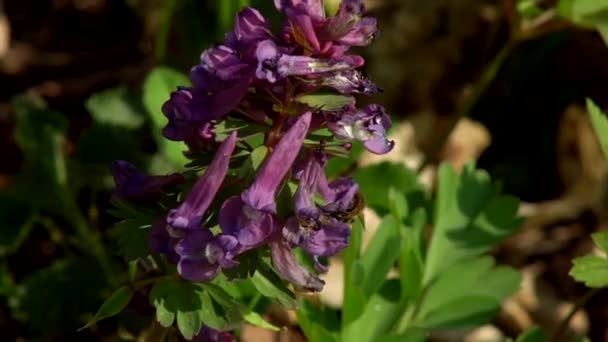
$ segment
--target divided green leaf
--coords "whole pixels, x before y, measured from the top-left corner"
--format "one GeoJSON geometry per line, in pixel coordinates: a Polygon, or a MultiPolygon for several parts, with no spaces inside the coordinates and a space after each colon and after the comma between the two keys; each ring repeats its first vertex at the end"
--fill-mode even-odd
{"type": "Polygon", "coordinates": [[[172,278],[159,281],[153,287],[150,293],[150,302],[156,309],[156,317],[161,326],[168,327],[176,322],[178,329],[186,339],[191,339],[201,328],[203,324],[217,330],[223,331],[235,328],[242,318],[238,305],[228,299],[214,287],[210,284],[201,284],[188,282],[177,278],[172,278]]]}
{"type": "Polygon", "coordinates": [[[516,197],[499,195],[497,186],[492,183],[487,173],[474,169],[474,164],[468,164],[462,169],[461,174],[457,175],[452,167],[444,163],[440,168],[437,198],[435,204],[435,219],[433,233],[426,258],[423,284],[427,285],[444,271],[459,261],[485,253],[498,243],[515,232],[522,223],[522,219],[516,215],[519,203],[516,197]]]}
{"type": "MultiPolygon", "coordinates": [[[[608,259],[604,256],[599,256],[589,255],[576,258],[573,261],[573,266],[570,272],[570,274],[576,281],[585,283],[586,286],[591,287],[604,287],[608,286],[608,259]]],[[[608,254],[608,232],[598,232],[591,235],[595,244],[604,254],[608,254]]]]}
{"type": "Polygon", "coordinates": [[[503,300],[518,290],[521,277],[516,271],[508,267],[495,267],[494,260],[487,256],[462,261],[457,264],[452,264],[450,268],[443,271],[434,282],[430,284],[422,300],[416,321],[421,326],[431,329],[448,329],[465,328],[484,323],[492,319],[498,311],[503,300]]]}

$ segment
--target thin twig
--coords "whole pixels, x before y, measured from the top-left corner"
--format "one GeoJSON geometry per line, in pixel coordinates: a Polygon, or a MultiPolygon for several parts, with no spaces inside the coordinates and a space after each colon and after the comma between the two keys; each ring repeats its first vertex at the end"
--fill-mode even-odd
{"type": "Polygon", "coordinates": [[[586,294],[579,298],[578,300],[572,308],[568,315],[560,322],[560,324],[553,334],[549,341],[555,342],[560,341],[563,334],[566,330],[570,321],[575,314],[580,309],[596,294],[602,289],[600,288],[594,288],[589,290],[586,294]]]}
{"type": "Polygon", "coordinates": [[[418,168],[418,174],[430,163],[435,162],[439,157],[440,153],[452,132],[461,118],[468,116],[493,81],[504,62],[514,48],[515,43],[512,41],[506,44],[482,73],[471,94],[465,100],[459,111],[451,117],[447,127],[441,132],[436,142],[432,147],[428,155],[418,168]]]}

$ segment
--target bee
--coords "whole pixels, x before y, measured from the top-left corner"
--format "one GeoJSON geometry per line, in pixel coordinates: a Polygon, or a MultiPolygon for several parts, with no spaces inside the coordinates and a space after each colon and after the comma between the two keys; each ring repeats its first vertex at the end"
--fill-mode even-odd
{"type": "Polygon", "coordinates": [[[333,218],[341,222],[345,223],[350,224],[354,223],[356,217],[361,217],[363,209],[365,208],[365,202],[362,195],[358,191],[353,198],[350,204],[347,208],[343,210],[339,210],[328,212],[328,216],[333,218]]]}

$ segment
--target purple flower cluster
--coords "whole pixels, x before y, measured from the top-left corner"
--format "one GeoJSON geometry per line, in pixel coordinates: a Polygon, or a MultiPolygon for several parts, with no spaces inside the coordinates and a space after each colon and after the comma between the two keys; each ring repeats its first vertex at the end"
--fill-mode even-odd
{"type": "MultiPolygon", "coordinates": [[[[365,16],[362,0],[343,0],[335,17],[326,17],[322,0],[274,0],[275,7],[287,17],[276,36],[271,33],[270,24],[257,10],[247,7],[236,15],[234,30],[226,34],[224,42],[203,52],[200,64],[192,68],[190,75],[192,86],[178,88],[161,108],[169,121],[162,134],[168,139],[186,143],[189,157],[215,151],[213,159],[181,202],[153,224],[150,234],[150,247],[153,252],[166,254],[169,261],[177,263],[178,272],[183,278],[197,282],[210,282],[221,270],[239,266],[237,256],[254,249],[269,247],[272,264],[280,276],[300,289],[320,291],[325,283],[296,262],[292,249],[298,246],[311,257],[318,272],[327,271],[318,258],[334,255],[347,246],[350,229],[344,213],[352,209],[357,198],[358,186],[351,178],[327,179],[324,168],[333,151],[348,152],[351,140],[361,141],[370,152],[381,154],[389,152],[394,144],[385,137],[391,121],[380,105],[370,105],[357,110],[353,94],[370,94],[381,90],[356,69],[364,64],[363,57],[346,54],[350,48],[368,45],[377,33],[376,20],[365,16]],[[218,130],[219,124],[231,118],[245,119],[260,128],[268,153],[252,180],[236,195],[217,203],[218,193],[228,177],[244,183],[230,168],[230,163],[249,136],[236,129],[227,135],[218,130]],[[329,91],[350,101],[345,107],[331,109],[299,101],[300,97],[329,91]],[[278,212],[277,197],[288,183],[297,183],[288,215],[278,212]],[[329,141],[305,140],[310,132],[328,129],[334,136],[329,141]],[[210,209],[215,202],[219,212],[210,209]],[[211,231],[215,222],[220,229],[211,231]]],[[[134,199],[155,195],[168,186],[184,182],[182,175],[144,176],[123,161],[115,165],[116,196],[134,199]]]]}

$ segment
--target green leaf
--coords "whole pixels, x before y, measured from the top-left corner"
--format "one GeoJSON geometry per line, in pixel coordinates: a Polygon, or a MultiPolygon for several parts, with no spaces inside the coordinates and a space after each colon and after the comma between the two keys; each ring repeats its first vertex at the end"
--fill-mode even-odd
{"type": "MultiPolygon", "coordinates": [[[[573,261],[573,267],[570,272],[570,274],[576,281],[585,283],[589,287],[603,287],[608,286],[608,259],[605,257],[595,256],[591,256],[576,257],[573,261]]],[[[591,235],[596,246],[606,254],[608,250],[608,232],[598,232],[591,235]]]]}
{"type": "Polygon", "coordinates": [[[296,98],[297,102],[304,104],[312,108],[322,109],[326,111],[334,111],[342,109],[346,105],[354,103],[354,98],[351,96],[322,92],[318,93],[300,96],[296,98]]]}
{"type": "Polygon", "coordinates": [[[351,168],[356,165],[359,158],[365,150],[362,143],[353,142],[352,147],[347,157],[337,157],[329,159],[326,166],[325,171],[328,178],[333,178],[338,177],[346,173],[351,173],[350,167],[351,168]]]}
{"type": "Polygon", "coordinates": [[[151,71],[144,81],[143,90],[143,103],[152,121],[153,127],[153,134],[160,149],[167,158],[178,166],[184,166],[189,160],[182,154],[186,147],[182,142],[171,141],[163,137],[161,133],[163,127],[167,124],[167,120],[161,110],[163,103],[170,98],[170,93],[176,90],[177,86],[186,86],[190,84],[188,77],[175,70],[165,67],[157,67],[151,71]]]}
{"type": "Polygon", "coordinates": [[[67,125],[64,117],[58,113],[48,110],[42,100],[31,97],[21,96],[13,99],[12,103],[16,116],[16,124],[14,133],[15,139],[21,149],[25,160],[20,175],[22,183],[30,189],[25,193],[45,193],[45,196],[29,196],[30,201],[37,207],[45,209],[59,215],[67,215],[66,203],[70,194],[67,185],[67,171],[65,157],[63,153],[64,141],[64,135],[67,125]]]}
{"type": "Polygon", "coordinates": [[[592,239],[597,247],[606,254],[608,254],[608,232],[596,232],[591,235],[592,239]]]}
{"type": "Polygon", "coordinates": [[[286,309],[293,309],[297,307],[297,303],[295,299],[295,295],[285,286],[283,282],[266,263],[260,261],[256,271],[251,279],[252,282],[256,289],[263,295],[278,300],[286,309]]]}
{"type": "Polygon", "coordinates": [[[268,153],[268,149],[264,144],[254,149],[249,155],[239,170],[238,177],[247,181],[252,181],[255,177],[257,169],[260,167],[265,158],[268,153]]]}
{"type": "Polygon", "coordinates": [[[517,338],[516,342],[546,342],[547,339],[541,329],[537,327],[534,327],[529,329],[523,333],[517,338]]]}
{"type": "Polygon", "coordinates": [[[574,0],[576,1],[568,0],[563,5],[561,0],[558,6],[558,13],[565,15],[571,19],[575,23],[596,28],[602,36],[605,42],[608,43],[608,5],[605,1],[593,0],[574,0]]]}
{"type": "Polygon", "coordinates": [[[437,330],[457,329],[472,328],[486,323],[498,314],[501,304],[491,297],[481,296],[468,296],[458,298],[443,305],[435,311],[429,312],[424,321],[423,326],[428,329],[437,330]]]}
{"type": "Polygon", "coordinates": [[[447,268],[459,261],[482,254],[516,231],[522,223],[522,219],[517,216],[518,200],[511,196],[499,196],[497,186],[492,183],[487,173],[474,169],[474,164],[466,164],[459,177],[449,164],[445,163],[440,167],[437,199],[435,203],[435,220],[433,233],[426,258],[423,285],[427,285],[447,268]]]}
{"type": "Polygon", "coordinates": [[[305,300],[302,300],[296,313],[297,320],[300,327],[307,340],[310,341],[334,342],[338,340],[335,335],[330,332],[325,326],[328,321],[324,319],[324,313],[320,310],[316,308],[309,302],[305,300]]]}
{"type": "Polygon", "coordinates": [[[18,186],[13,185],[6,189],[0,193],[0,256],[4,256],[15,252],[21,245],[29,235],[35,219],[35,211],[30,204],[25,201],[20,199],[17,193],[20,190],[18,186]]]}
{"type": "Polygon", "coordinates": [[[390,335],[384,335],[379,337],[376,341],[381,342],[425,342],[427,334],[425,330],[421,328],[408,328],[404,333],[397,335],[392,334],[390,335]]]}
{"type": "Polygon", "coordinates": [[[29,274],[16,288],[7,301],[14,318],[25,324],[30,332],[43,333],[45,337],[49,336],[72,333],[83,325],[82,317],[93,317],[93,310],[100,306],[101,294],[106,285],[104,276],[94,259],[83,257],[76,259],[66,259],[56,261],[47,267],[29,274]]]}
{"type": "Polygon", "coordinates": [[[426,193],[423,187],[418,183],[415,172],[409,169],[402,164],[386,162],[381,163],[358,169],[353,173],[353,177],[359,186],[367,205],[381,215],[388,213],[390,206],[389,190],[392,188],[397,192],[406,196],[409,206],[413,208],[418,206],[421,203],[415,203],[414,199],[424,198],[426,193]]]}
{"type": "Polygon", "coordinates": [[[124,220],[118,223],[112,228],[111,233],[119,245],[121,254],[126,258],[126,261],[134,260],[138,258],[147,256],[149,254],[148,243],[148,238],[150,227],[155,218],[147,217],[138,217],[140,218],[124,220]]]}
{"type": "Polygon", "coordinates": [[[401,244],[401,225],[394,216],[385,216],[359,261],[361,264],[365,274],[363,282],[359,285],[365,295],[369,296],[378,290],[384,282],[385,278],[395,261],[400,252],[401,244]]]}
{"type": "Polygon", "coordinates": [[[537,16],[543,13],[543,11],[537,4],[534,0],[523,0],[517,2],[517,7],[520,17],[525,18],[532,18],[537,16]]]}
{"type": "Polygon", "coordinates": [[[342,332],[342,339],[345,341],[375,341],[380,336],[389,333],[392,326],[404,310],[404,305],[400,300],[400,283],[398,279],[391,279],[384,282],[378,292],[373,294],[367,302],[363,311],[359,317],[345,328],[342,332]]]}
{"type": "Polygon", "coordinates": [[[411,215],[411,226],[403,230],[402,235],[403,244],[399,255],[398,261],[400,274],[407,275],[400,277],[401,285],[401,292],[404,299],[416,299],[422,290],[422,281],[424,265],[424,252],[423,248],[424,240],[423,236],[424,232],[424,227],[426,223],[426,214],[425,210],[421,208],[417,208],[411,215]]]}
{"type": "Polygon", "coordinates": [[[270,323],[263,318],[259,313],[252,311],[247,311],[247,312],[243,314],[243,319],[247,322],[255,326],[261,327],[272,331],[280,331],[280,328],[270,323]]]}
{"type": "Polygon", "coordinates": [[[589,99],[586,100],[587,110],[589,113],[592,125],[594,129],[596,135],[600,143],[605,159],[608,159],[608,119],[605,114],[601,111],[599,107],[589,99]]]}
{"type": "Polygon", "coordinates": [[[12,275],[9,270],[6,261],[0,264],[0,296],[7,296],[13,292],[15,288],[15,284],[12,275]]]}
{"type": "Polygon", "coordinates": [[[92,116],[93,120],[101,124],[122,127],[129,129],[135,129],[141,127],[144,123],[144,117],[137,107],[133,94],[130,95],[126,87],[121,87],[117,88],[109,89],[94,94],[85,101],[85,106],[92,116]]]}
{"type": "Polygon", "coordinates": [[[360,317],[364,310],[367,302],[367,299],[364,293],[359,286],[359,282],[355,281],[354,280],[359,272],[363,272],[359,263],[355,261],[351,274],[351,278],[348,283],[345,283],[342,311],[342,326],[343,330],[358,318],[360,317]]]}
{"type": "Polygon", "coordinates": [[[608,286],[608,261],[604,257],[594,256],[584,256],[573,259],[573,267],[569,273],[576,281],[585,283],[586,286],[591,287],[603,287],[608,286]]]}
{"type": "Polygon", "coordinates": [[[408,216],[409,210],[407,200],[403,194],[397,191],[391,187],[388,194],[389,200],[389,209],[394,218],[400,221],[404,220],[408,216]]]}
{"type": "Polygon", "coordinates": [[[421,304],[416,321],[419,325],[430,329],[443,327],[456,328],[464,328],[472,326],[473,322],[485,322],[490,320],[496,312],[489,309],[495,307],[499,308],[501,301],[518,290],[521,279],[520,275],[513,269],[506,267],[494,267],[494,260],[490,257],[480,257],[474,259],[466,260],[452,266],[440,274],[436,281],[431,284],[426,292],[421,304]],[[466,298],[482,298],[476,306],[472,304],[469,308],[461,302],[466,298]],[[442,312],[443,321],[436,315],[450,307],[455,307],[454,312],[442,312]],[[493,299],[493,306],[488,302],[493,299]],[[471,284],[478,284],[481,286],[475,286],[471,284]]]}
{"type": "Polygon", "coordinates": [[[203,324],[218,330],[228,330],[234,328],[240,321],[241,317],[238,307],[222,294],[217,292],[217,287],[210,284],[197,284],[175,278],[170,278],[156,282],[150,293],[150,302],[156,309],[156,317],[161,326],[169,328],[175,321],[181,334],[187,339],[191,339],[200,329],[203,324]]]}
{"type": "MultiPolygon", "coordinates": [[[[145,159],[145,155],[141,154],[142,136],[139,132],[132,131],[124,127],[101,124],[96,122],[84,131],[78,140],[76,149],[74,156],[83,166],[83,177],[87,182],[91,176],[91,172],[95,172],[96,175],[105,176],[110,175],[110,170],[109,166],[113,160],[127,160],[132,162],[137,165],[143,163],[145,159]]],[[[93,178],[90,182],[99,182],[99,178],[93,178]]]]}
{"type": "Polygon", "coordinates": [[[124,286],[116,290],[101,306],[93,318],[84,326],[79,329],[79,331],[87,328],[97,322],[104,319],[115,315],[119,313],[127,306],[131,299],[134,293],[134,289],[124,286]]]}

